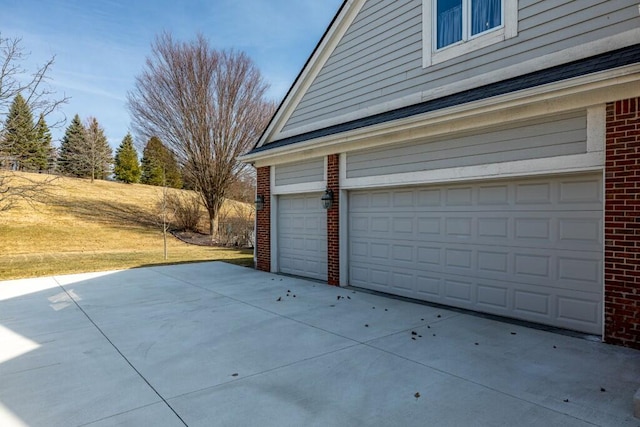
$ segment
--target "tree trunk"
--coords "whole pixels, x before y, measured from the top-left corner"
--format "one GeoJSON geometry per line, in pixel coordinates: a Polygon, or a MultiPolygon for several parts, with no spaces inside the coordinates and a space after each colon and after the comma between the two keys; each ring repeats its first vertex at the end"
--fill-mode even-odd
{"type": "Polygon", "coordinates": [[[167,228],[165,224],[163,227],[163,252],[165,262],[168,258],[167,241],[167,228]]]}
{"type": "Polygon", "coordinates": [[[215,238],[218,234],[218,217],[216,213],[209,213],[209,231],[211,238],[212,242],[215,238]]]}

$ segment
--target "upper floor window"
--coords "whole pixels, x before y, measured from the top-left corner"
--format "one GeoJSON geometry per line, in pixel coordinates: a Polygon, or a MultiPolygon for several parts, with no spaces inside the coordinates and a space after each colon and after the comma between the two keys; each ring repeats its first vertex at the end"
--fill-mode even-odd
{"type": "Polygon", "coordinates": [[[502,26],[502,0],[436,0],[436,23],[437,31],[436,44],[437,50],[459,42],[468,40],[473,37],[485,32],[502,26]]]}
{"type": "Polygon", "coordinates": [[[423,0],[423,33],[424,55],[423,66],[427,66],[447,60],[515,36],[517,35],[517,0],[423,0]]]}

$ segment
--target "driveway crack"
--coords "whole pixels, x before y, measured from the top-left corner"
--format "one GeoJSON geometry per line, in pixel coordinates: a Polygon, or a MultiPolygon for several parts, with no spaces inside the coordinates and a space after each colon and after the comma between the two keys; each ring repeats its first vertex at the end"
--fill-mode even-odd
{"type": "Polygon", "coordinates": [[[96,329],[107,341],[122,358],[131,368],[150,388],[175,415],[183,424],[184,426],[188,427],[188,425],[172,406],[170,404],[142,374],[120,350],[107,335],[80,305],[76,299],[72,292],[70,292],[54,278],[54,280],[59,287],[63,290],[76,306],[96,329]]]}

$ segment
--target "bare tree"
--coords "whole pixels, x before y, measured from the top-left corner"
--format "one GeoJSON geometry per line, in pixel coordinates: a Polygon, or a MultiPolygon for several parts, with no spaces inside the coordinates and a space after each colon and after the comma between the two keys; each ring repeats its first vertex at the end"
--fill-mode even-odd
{"type": "Polygon", "coordinates": [[[136,78],[135,89],[128,94],[128,103],[135,131],[145,138],[157,135],[175,155],[194,184],[208,212],[210,232],[213,238],[217,230],[217,217],[230,185],[247,167],[236,160],[238,156],[248,150],[259,137],[275,109],[275,104],[264,99],[268,87],[257,68],[246,54],[233,51],[218,51],[211,48],[205,38],[200,35],[194,41],[187,43],[175,42],[169,34],[165,33],[156,38],[142,74],[136,78]]]}
{"type": "MultiPolygon", "coordinates": [[[[3,37],[0,32],[0,120],[7,114],[9,106],[19,93],[25,100],[31,111],[44,118],[68,101],[68,97],[53,99],[54,93],[48,84],[48,74],[53,66],[55,57],[51,58],[30,74],[23,65],[29,55],[21,45],[22,40],[18,38],[3,37]]],[[[40,179],[35,179],[23,174],[18,174],[8,170],[0,170],[0,212],[5,211],[13,207],[17,201],[23,200],[32,203],[47,190],[54,178],[40,179]]],[[[0,152],[0,166],[10,160],[7,153],[0,152]]],[[[61,124],[64,120],[51,124],[51,127],[61,124]]],[[[0,128],[0,138],[3,138],[4,131],[0,128]]]]}
{"type": "MultiPolygon", "coordinates": [[[[28,59],[29,53],[25,51],[21,44],[23,39],[4,37],[0,34],[0,115],[5,114],[9,105],[18,94],[22,94],[32,111],[36,114],[45,117],[67,102],[69,98],[65,96],[54,99],[54,92],[48,84],[48,75],[54,63],[55,56],[52,57],[30,74],[22,64],[28,59]]],[[[64,119],[55,123],[51,123],[49,127],[55,127],[63,123],[64,119]]]]}

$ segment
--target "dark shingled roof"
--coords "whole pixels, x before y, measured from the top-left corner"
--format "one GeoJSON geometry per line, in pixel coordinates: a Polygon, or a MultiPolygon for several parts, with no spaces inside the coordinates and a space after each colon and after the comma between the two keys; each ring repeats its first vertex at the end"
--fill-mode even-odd
{"type": "Polygon", "coordinates": [[[409,117],[446,108],[514,92],[564,80],[633,64],[640,62],[640,44],[639,44],[595,56],[523,75],[439,98],[335,125],[279,140],[270,143],[254,149],[246,154],[253,154],[310,140],[409,117]]]}

